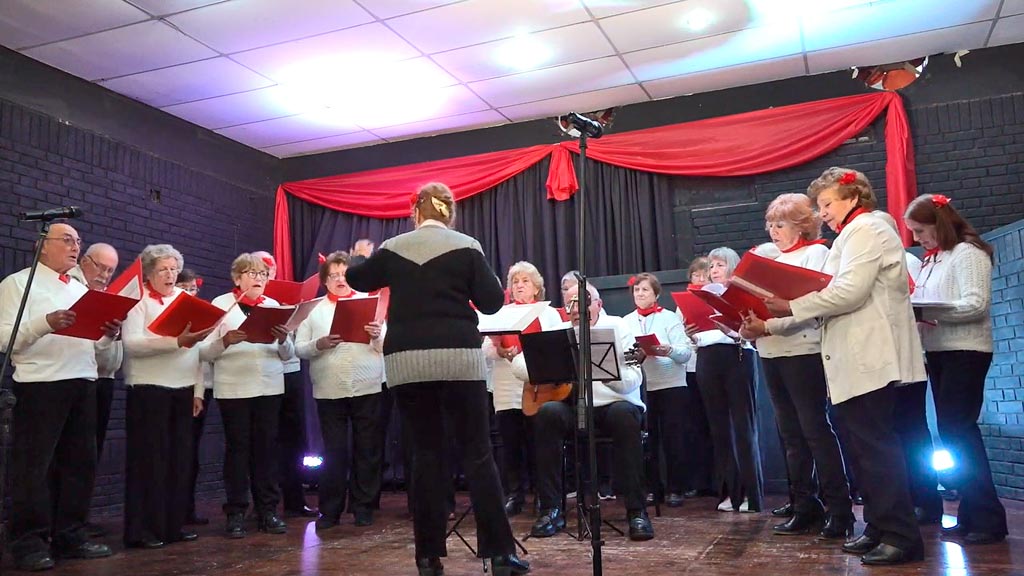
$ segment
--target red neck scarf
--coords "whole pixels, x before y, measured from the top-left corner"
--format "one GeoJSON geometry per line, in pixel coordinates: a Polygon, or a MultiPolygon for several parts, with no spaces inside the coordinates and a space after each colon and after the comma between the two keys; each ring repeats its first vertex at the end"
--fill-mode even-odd
{"type": "Polygon", "coordinates": [[[249,306],[256,306],[262,304],[265,300],[265,296],[261,295],[257,298],[252,298],[247,295],[243,296],[241,290],[237,287],[232,291],[235,296],[236,300],[241,304],[249,306]]]}
{"type": "Polygon", "coordinates": [[[644,317],[660,312],[665,309],[656,303],[648,308],[637,308],[637,312],[639,316],[644,317]]]}
{"type": "Polygon", "coordinates": [[[868,213],[863,207],[857,206],[850,211],[842,221],[837,228],[837,233],[841,233],[844,228],[851,222],[856,218],[861,215],[868,213]]]}
{"type": "Polygon", "coordinates": [[[327,293],[328,300],[333,303],[337,303],[339,300],[350,299],[356,295],[356,291],[352,291],[347,295],[337,295],[329,291],[327,293]]]}
{"type": "Polygon", "coordinates": [[[71,278],[66,274],[58,274],[58,278],[62,283],[67,284],[69,283],[71,278]]]}
{"type": "Polygon", "coordinates": [[[687,291],[698,290],[699,290],[705,285],[691,283],[686,287],[687,291]]]}
{"type": "Polygon", "coordinates": [[[824,245],[828,242],[823,239],[811,240],[807,240],[802,237],[800,237],[794,245],[786,249],[780,251],[783,253],[790,253],[808,246],[817,245],[824,245]]]}
{"type": "Polygon", "coordinates": [[[938,254],[942,252],[941,248],[935,248],[925,251],[923,259],[924,262],[935,261],[938,254]]]}
{"type": "Polygon", "coordinates": [[[148,281],[144,284],[147,290],[147,295],[151,298],[157,301],[160,305],[164,305],[164,296],[155,290],[148,281]]]}

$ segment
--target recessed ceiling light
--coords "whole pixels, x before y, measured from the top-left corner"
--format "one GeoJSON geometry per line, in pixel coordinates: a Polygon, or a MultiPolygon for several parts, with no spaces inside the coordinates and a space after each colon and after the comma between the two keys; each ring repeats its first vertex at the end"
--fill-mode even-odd
{"type": "Polygon", "coordinates": [[[702,8],[696,8],[687,13],[684,17],[682,22],[685,27],[690,30],[696,32],[702,31],[708,27],[714,21],[714,17],[712,13],[702,8]]]}
{"type": "Polygon", "coordinates": [[[524,71],[536,69],[550,60],[552,56],[552,50],[534,37],[527,34],[520,34],[500,44],[495,52],[495,59],[504,66],[517,71],[524,71]]]}

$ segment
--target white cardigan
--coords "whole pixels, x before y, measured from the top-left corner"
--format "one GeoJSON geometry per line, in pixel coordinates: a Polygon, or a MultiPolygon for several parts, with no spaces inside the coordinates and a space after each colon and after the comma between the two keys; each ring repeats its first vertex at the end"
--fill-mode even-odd
{"type": "Polygon", "coordinates": [[[162,336],[153,333],[147,328],[172,302],[184,293],[181,289],[175,287],[172,294],[163,298],[163,303],[147,295],[130,311],[122,325],[122,340],[126,354],[124,369],[125,384],[129,386],[153,385],[171,388],[193,388],[194,396],[203,397],[203,378],[198,345],[188,348],[179,348],[176,337],[162,336]]]}
{"type": "Polygon", "coordinates": [[[926,379],[922,350],[910,301],[905,252],[898,234],[883,220],[870,214],[864,214],[851,221],[837,236],[823,270],[834,278],[826,288],[791,301],[794,320],[800,322],[823,318],[822,353],[831,401],[835,404],[882,388],[891,383],[919,382],[926,379]]]}
{"type": "Polygon", "coordinates": [[[952,303],[952,308],[925,308],[922,313],[923,319],[935,324],[918,323],[923,346],[926,351],[944,351],[967,350],[985,352],[993,352],[992,324],[990,315],[992,262],[986,253],[972,244],[961,241],[950,251],[943,251],[924,263],[916,278],[915,298],[952,303]]]}
{"type": "Polygon", "coordinates": [[[648,356],[644,362],[643,368],[646,375],[647,390],[651,391],[686,386],[687,364],[694,352],[694,348],[686,332],[679,315],[672,311],[665,310],[643,317],[635,310],[623,318],[624,323],[634,337],[649,334],[655,334],[661,344],[672,346],[668,356],[648,356]]]}
{"type": "MultiPolygon", "coordinates": [[[[382,345],[385,334],[383,328],[379,338],[372,339],[370,344],[344,342],[332,349],[320,350],[315,347],[318,339],[329,334],[337,305],[325,297],[296,330],[295,337],[296,353],[299,358],[310,360],[310,375],[312,382],[312,394],[315,399],[336,399],[357,397],[381,392],[384,379],[384,369],[382,345]]],[[[355,296],[365,298],[365,293],[355,296]]]]}

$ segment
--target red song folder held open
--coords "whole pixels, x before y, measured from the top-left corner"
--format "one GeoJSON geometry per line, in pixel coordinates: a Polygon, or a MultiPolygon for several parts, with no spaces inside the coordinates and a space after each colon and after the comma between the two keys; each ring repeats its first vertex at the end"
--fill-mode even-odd
{"type": "Polygon", "coordinates": [[[813,292],[822,290],[831,282],[832,276],[818,271],[782,263],[747,252],[742,258],[734,271],[730,286],[737,285],[758,298],[767,298],[773,296],[787,300],[792,300],[813,292]]]}
{"type": "Polygon", "coordinates": [[[272,331],[275,326],[284,325],[286,332],[293,332],[304,321],[323,298],[317,298],[294,305],[276,306],[261,305],[250,308],[247,318],[237,329],[246,334],[246,342],[270,344],[276,340],[272,331]]]}
{"type": "Polygon", "coordinates": [[[187,325],[191,324],[190,331],[195,333],[217,325],[225,315],[227,311],[198,298],[182,292],[158,317],[151,322],[148,328],[152,333],[163,336],[176,337],[182,333],[187,325]]]}
{"type": "Polygon", "coordinates": [[[654,348],[662,345],[656,334],[644,334],[646,335],[635,336],[635,340],[642,350],[649,356],[655,356],[654,348]]]}
{"type": "Polygon", "coordinates": [[[371,340],[369,333],[364,329],[366,325],[378,319],[378,306],[381,298],[374,296],[370,297],[345,299],[339,300],[336,304],[335,313],[330,331],[330,335],[338,336],[345,342],[369,344],[371,340]]]}
{"type": "Polygon", "coordinates": [[[743,320],[748,312],[753,312],[759,319],[766,320],[773,317],[763,300],[735,284],[726,288],[719,284],[709,284],[697,290],[690,290],[693,294],[715,309],[725,319],[725,323],[730,326],[742,324],[743,320]]]}
{"type": "Polygon", "coordinates": [[[710,330],[715,330],[719,328],[709,317],[715,314],[715,310],[701,299],[688,291],[686,292],[675,292],[671,293],[671,297],[678,307],[682,312],[686,324],[692,324],[696,326],[698,331],[702,332],[710,330]]]}
{"type": "Polygon", "coordinates": [[[320,288],[319,274],[314,274],[301,283],[297,282],[281,280],[269,280],[264,290],[263,294],[267,297],[272,299],[283,305],[293,305],[312,300],[316,297],[320,288]]]}
{"type": "Polygon", "coordinates": [[[54,334],[90,340],[99,340],[105,333],[104,325],[115,320],[123,322],[129,311],[140,301],[137,299],[97,290],[89,290],[73,304],[70,310],[76,314],[75,322],[70,326],[54,332],[54,334]]]}

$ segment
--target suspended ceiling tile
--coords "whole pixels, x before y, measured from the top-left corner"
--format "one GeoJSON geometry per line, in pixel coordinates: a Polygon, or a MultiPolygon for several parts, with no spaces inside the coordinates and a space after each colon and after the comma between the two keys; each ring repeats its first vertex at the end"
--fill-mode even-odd
{"type": "Polygon", "coordinates": [[[163,110],[196,124],[214,130],[226,127],[293,115],[309,111],[312,107],[308,101],[298,98],[290,91],[277,86],[257,90],[164,107],[163,110]]]}
{"type": "Polygon", "coordinates": [[[372,21],[372,16],[351,0],[232,0],[171,16],[167,19],[188,34],[221,52],[227,54],[311,36],[354,26],[372,21]]]}
{"type": "Polygon", "coordinates": [[[354,133],[280,145],[262,148],[263,151],[281,158],[319,153],[348,148],[384,143],[385,141],[370,133],[365,131],[354,133]]]}
{"type": "Polygon", "coordinates": [[[1004,17],[1011,16],[1013,15],[1024,14],[1024,0],[1004,0],[1003,6],[999,16],[1004,17]]]}
{"type": "Polygon", "coordinates": [[[962,49],[975,49],[983,45],[991,27],[991,23],[984,22],[916,34],[874,42],[809,53],[807,59],[811,75],[858,66],[883,64],[913,59],[938,53],[953,52],[962,49]]]}
{"type": "Polygon", "coordinates": [[[772,59],[801,53],[799,34],[795,22],[788,25],[767,26],[635,52],[624,55],[625,62],[640,81],[645,81],[689,74],[743,64],[755,59],[760,60],[772,59]]]}
{"type": "Polygon", "coordinates": [[[520,67],[538,68],[554,66],[613,55],[614,50],[598,27],[592,23],[582,23],[552,30],[544,31],[514,38],[487,43],[433,55],[433,59],[462,81],[468,82],[497,77],[524,71],[520,67]]]}
{"type": "Polygon", "coordinates": [[[937,9],[935,0],[901,0],[897,2],[877,2],[832,13],[809,11],[802,16],[806,51],[815,51],[834,47],[879,40],[980,21],[992,19],[999,5],[999,0],[977,0],[953,2],[943,2],[941,9],[937,9]]]}
{"type": "Polygon", "coordinates": [[[360,0],[360,4],[378,18],[384,19],[429,9],[457,2],[461,0],[360,0]]]}
{"type": "Polygon", "coordinates": [[[492,110],[484,110],[471,113],[382,128],[372,130],[375,134],[390,141],[433,135],[499,125],[508,123],[507,119],[499,113],[492,110]]]}
{"type": "Polygon", "coordinates": [[[164,16],[224,1],[225,0],[130,0],[132,4],[146,11],[155,16],[164,16]]]}
{"type": "Polygon", "coordinates": [[[679,3],[680,0],[582,0],[585,5],[596,18],[604,18],[618,14],[635,11],[671,3],[679,3]]]}
{"type": "Polygon", "coordinates": [[[621,52],[628,52],[718,35],[745,29],[754,25],[758,21],[755,13],[746,0],[691,0],[684,2],[671,4],[603,19],[601,25],[614,46],[621,52]]]}
{"type": "Polygon", "coordinates": [[[989,41],[988,46],[994,46],[1018,43],[1024,42],[1024,14],[1020,15],[999,19],[996,24],[989,41]]]}
{"type": "Polygon", "coordinates": [[[443,88],[431,89],[415,89],[404,91],[391,90],[375,94],[363,99],[364,105],[348,107],[347,112],[352,119],[362,127],[373,130],[380,128],[423,121],[455,115],[486,110],[490,106],[462,84],[443,88]]]}
{"type": "Polygon", "coordinates": [[[46,45],[24,51],[26,55],[85,79],[96,80],[121,76],[213,57],[216,53],[160,21],[153,20],[90,35],[46,45]]]}
{"type": "Polygon", "coordinates": [[[219,57],[98,82],[105,87],[155,107],[160,107],[219,96],[239,92],[243,92],[269,86],[274,83],[225,57],[219,57]]]}
{"type": "Polygon", "coordinates": [[[380,23],[369,24],[232,55],[232,59],[266,76],[281,82],[296,80],[296,76],[323,75],[345,75],[346,69],[356,65],[373,64],[406,59],[421,55],[417,50],[380,23]]]}
{"type": "MultiPolygon", "coordinates": [[[[571,112],[586,113],[626,104],[650,100],[639,85],[631,84],[613,88],[578,94],[501,108],[502,113],[514,121],[521,121],[549,117],[553,118],[571,112]]],[[[553,125],[552,130],[558,130],[553,125]]]]}
{"type": "Polygon", "coordinates": [[[508,106],[619,86],[634,83],[633,78],[617,56],[599,59],[472,83],[470,87],[485,100],[493,106],[508,106]]]}
{"type": "Polygon", "coordinates": [[[119,1],[90,0],[3,0],[0,4],[0,43],[12,49],[34,46],[147,20],[149,15],[126,3],[119,1]]]}
{"type": "Polygon", "coordinates": [[[652,98],[658,99],[718,90],[732,87],[750,85],[788,78],[802,76],[805,69],[802,55],[781,58],[739,65],[685,75],[655,80],[643,83],[644,88],[650,93],[652,98]]]}
{"type": "Polygon", "coordinates": [[[418,48],[429,54],[510,37],[520,33],[527,33],[587,21],[591,17],[577,0],[468,0],[388,20],[388,25],[418,48]]]}
{"type": "Polygon", "coordinates": [[[324,111],[319,113],[309,113],[235,126],[218,130],[220,134],[255,148],[259,148],[351,133],[361,131],[359,126],[324,111]]]}

